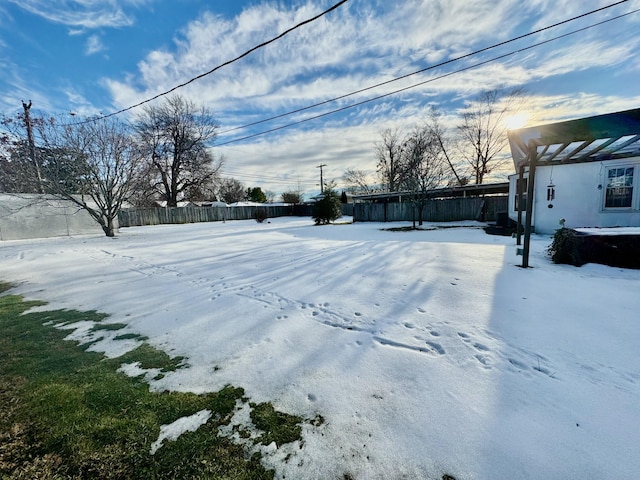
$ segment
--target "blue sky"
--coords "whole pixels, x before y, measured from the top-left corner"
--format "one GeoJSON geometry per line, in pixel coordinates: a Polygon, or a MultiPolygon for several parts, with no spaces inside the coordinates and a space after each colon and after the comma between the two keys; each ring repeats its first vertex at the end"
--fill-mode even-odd
{"type": "MultiPolygon", "coordinates": [[[[295,31],[280,40],[178,91],[215,112],[222,125],[219,143],[293,122],[438,76],[640,8],[640,0],[631,0],[584,18],[464,60],[322,107],[250,128],[223,133],[227,130],[348,93],[442,62],[616,2],[593,0],[495,0],[352,0],[319,20],[295,31]]],[[[333,5],[338,0],[217,0],[3,0],[0,4],[0,112],[10,115],[21,110],[21,100],[32,100],[34,113],[92,115],[113,112],[140,102],[203,73],[333,5]]],[[[374,144],[384,128],[411,128],[424,120],[430,104],[444,112],[443,121],[453,133],[459,114],[482,91],[502,87],[526,87],[525,111],[528,126],[640,107],[640,12],[492,63],[441,79],[357,108],[244,141],[218,147],[214,150],[225,157],[224,174],[276,193],[299,188],[309,193],[319,188],[318,164],[325,164],[325,178],[338,181],[348,167],[375,172],[374,144]]],[[[131,119],[139,109],[121,115],[122,119],[131,119]]]]}

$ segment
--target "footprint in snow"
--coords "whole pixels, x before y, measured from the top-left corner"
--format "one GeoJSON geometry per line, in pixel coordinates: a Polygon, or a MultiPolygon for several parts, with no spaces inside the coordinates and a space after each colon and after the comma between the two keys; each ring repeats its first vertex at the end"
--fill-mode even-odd
{"type": "Polygon", "coordinates": [[[552,372],[548,369],[544,367],[540,366],[534,366],[533,368],[534,370],[544,374],[552,378],[554,378],[552,372]]]}
{"type": "Polygon", "coordinates": [[[435,350],[438,354],[443,355],[446,353],[446,352],[442,346],[439,343],[427,341],[426,344],[435,350]]]}
{"type": "Polygon", "coordinates": [[[518,360],[511,358],[509,358],[508,361],[515,367],[522,370],[526,370],[529,368],[524,363],[518,360]]]}
{"type": "Polygon", "coordinates": [[[486,368],[491,368],[490,356],[478,354],[474,357],[486,368]]]}

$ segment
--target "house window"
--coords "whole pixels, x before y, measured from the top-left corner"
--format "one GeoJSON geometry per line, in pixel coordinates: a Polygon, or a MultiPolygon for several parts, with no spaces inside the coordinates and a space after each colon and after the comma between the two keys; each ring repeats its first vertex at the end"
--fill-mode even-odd
{"type": "Polygon", "coordinates": [[[634,167],[621,167],[619,168],[612,168],[608,170],[605,200],[605,208],[629,208],[632,206],[633,186],[633,181],[634,167]]]}

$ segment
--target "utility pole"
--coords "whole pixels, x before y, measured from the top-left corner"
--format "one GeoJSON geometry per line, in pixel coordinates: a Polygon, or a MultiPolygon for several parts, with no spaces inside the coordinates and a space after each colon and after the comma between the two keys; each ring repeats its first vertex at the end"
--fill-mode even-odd
{"type": "Polygon", "coordinates": [[[38,193],[44,193],[43,182],[39,165],[36,158],[36,152],[32,126],[30,115],[30,109],[32,104],[31,99],[28,104],[26,102],[22,101],[24,112],[24,118],[27,135],[29,151],[29,156],[35,172],[36,174],[38,193]]]}
{"type": "Polygon", "coordinates": [[[328,166],[325,164],[321,164],[316,167],[320,169],[320,179],[321,193],[324,193],[324,189],[323,172],[323,167],[328,166]]]}

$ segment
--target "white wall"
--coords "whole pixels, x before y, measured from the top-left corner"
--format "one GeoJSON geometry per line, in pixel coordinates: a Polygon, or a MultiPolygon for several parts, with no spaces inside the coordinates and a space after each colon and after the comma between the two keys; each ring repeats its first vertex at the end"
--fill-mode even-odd
{"type": "Polygon", "coordinates": [[[102,229],[90,216],[85,210],[81,210],[70,202],[57,199],[51,196],[31,194],[0,194],[0,240],[12,240],[88,234],[98,234],[103,233],[102,229]]]}
{"type": "MultiPolygon", "coordinates": [[[[565,226],[570,228],[589,227],[640,226],[640,157],[633,158],[550,166],[541,166],[536,169],[534,201],[533,223],[537,233],[554,233],[560,226],[560,219],[565,219],[565,226]],[[634,194],[632,209],[604,209],[607,168],[612,166],[635,166],[634,177],[634,194]],[[547,188],[552,182],[555,186],[555,199],[547,202],[547,188]]],[[[517,213],[515,209],[516,185],[517,174],[510,177],[509,217],[517,220],[517,213]]],[[[523,211],[523,223],[525,216],[523,211]]]]}

